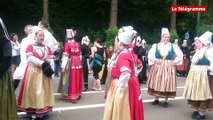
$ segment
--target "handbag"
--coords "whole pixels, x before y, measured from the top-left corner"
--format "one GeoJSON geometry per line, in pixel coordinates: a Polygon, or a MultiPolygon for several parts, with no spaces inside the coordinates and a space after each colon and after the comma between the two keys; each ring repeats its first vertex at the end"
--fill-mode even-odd
{"type": "Polygon", "coordinates": [[[48,77],[51,77],[54,73],[54,72],[51,67],[49,63],[48,62],[44,62],[42,65],[42,70],[44,74],[48,77]]]}

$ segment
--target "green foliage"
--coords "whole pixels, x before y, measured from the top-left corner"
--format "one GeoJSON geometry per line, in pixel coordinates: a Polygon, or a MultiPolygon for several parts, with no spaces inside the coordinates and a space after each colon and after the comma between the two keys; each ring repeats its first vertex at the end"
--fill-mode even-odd
{"type": "Polygon", "coordinates": [[[212,7],[213,3],[211,0],[205,0],[203,4],[207,5],[207,12],[201,13],[201,18],[200,33],[202,34],[207,31],[213,32],[213,23],[212,25],[213,21],[213,5],[212,7]]]}
{"type": "Polygon", "coordinates": [[[105,29],[106,39],[105,43],[108,47],[109,46],[114,44],[114,40],[118,32],[118,28],[116,27],[112,28],[110,28],[106,30],[105,29]]]}
{"type": "Polygon", "coordinates": [[[98,38],[99,38],[103,41],[101,42],[105,42],[104,35],[102,31],[98,31],[93,34],[93,35],[95,39],[98,38]]]}
{"type": "Polygon", "coordinates": [[[161,32],[145,32],[147,33],[143,33],[141,36],[141,39],[145,39],[147,43],[147,44],[151,44],[160,42],[161,38],[159,33],[161,32]]]}
{"type": "Polygon", "coordinates": [[[96,38],[100,38],[103,42],[105,42],[104,31],[105,30],[100,30],[96,31],[90,28],[84,29],[81,28],[77,29],[77,37],[76,35],[77,41],[81,42],[82,37],[87,35],[89,38],[91,43],[93,43],[94,42],[96,38]]]}
{"type": "Polygon", "coordinates": [[[54,35],[54,32],[50,26],[49,24],[48,27],[49,25],[48,30],[49,32],[54,35]]]}
{"type": "Polygon", "coordinates": [[[213,25],[211,24],[202,24],[200,27],[200,33],[202,34],[207,31],[213,32],[213,25]]]}
{"type": "Polygon", "coordinates": [[[141,26],[146,30],[144,31],[153,33],[153,29],[155,29],[161,26],[168,26],[168,24],[170,21],[170,13],[171,15],[170,9],[171,1],[169,0],[151,0],[153,1],[147,0],[133,0],[132,11],[129,11],[132,9],[127,9],[130,4],[126,4],[125,8],[123,9],[127,11],[127,10],[130,12],[123,12],[119,14],[125,14],[123,18],[130,16],[129,20],[130,19],[135,18],[131,21],[136,22],[139,24],[134,26],[141,26]],[[129,13],[131,15],[125,15],[129,13]]]}
{"type": "Polygon", "coordinates": [[[63,42],[59,42],[60,44],[61,51],[62,50],[64,50],[64,46],[63,42]]]}
{"type": "Polygon", "coordinates": [[[175,39],[179,39],[179,37],[176,30],[171,30],[170,33],[170,41],[173,43],[175,39]]]}
{"type": "MultiPolygon", "coordinates": [[[[109,34],[108,28],[110,16],[110,10],[111,0],[49,0],[49,22],[51,27],[50,30],[54,32],[54,37],[59,41],[64,42],[65,34],[65,30],[73,26],[77,29],[78,33],[77,32],[76,40],[80,42],[83,36],[88,35],[92,43],[96,38],[100,38],[105,41],[107,45],[112,45],[114,41],[114,37],[118,33],[112,30],[109,34]],[[111,32],[116,34],[111,34],[111,32]]],[[[150,44],[160,41],[160,28],[165,27],[169,28],[171,15],[170,8],[172,1],[170,0],[118,0],[118,16],[117,26],[120,27],[121,26],[132,25],[137,32],[141,33],[141,38],[146,39],[147,43],[150,44]]],[[[7,27],[9,32],[16,32],[20,37],[25,36],[23,29],[28,24],[37,25],[39,20],[41,20],[43,12],[43,4],[42,0],[2,0],[0,7],[0,12],[1,16],[5,23],[7,27]]],[[[196,32],[197,16],[197,12],[193,12],[191,13],[177,13],[177,23],[176,27],[179,38],[184,38],[184,34],[189,30],[190,38],[193,38],[196,32]]],[[[213,15],[213,4],[212,0],[202,0],[202,5],[207,5],[207,12],[201,13],[200,25],[201,33],[207,30],[212,31],[213,15]]],[[[199,0],[177,0],[177,5],[198,5],[199,0]]],[[[172,37],[171,40],[175,40],[172,37]]]]}

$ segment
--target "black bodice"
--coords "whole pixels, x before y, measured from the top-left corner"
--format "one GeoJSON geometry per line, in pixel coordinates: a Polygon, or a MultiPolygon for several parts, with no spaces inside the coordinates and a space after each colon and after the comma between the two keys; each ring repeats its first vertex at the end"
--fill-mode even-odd
{"type": "Polygon", "coordinates": [[[8,40],[2,37],[0,37],[0,78],[4,77],[3,76],[8,70],[11,64],[12,52],[11,42],[8,40]]]}

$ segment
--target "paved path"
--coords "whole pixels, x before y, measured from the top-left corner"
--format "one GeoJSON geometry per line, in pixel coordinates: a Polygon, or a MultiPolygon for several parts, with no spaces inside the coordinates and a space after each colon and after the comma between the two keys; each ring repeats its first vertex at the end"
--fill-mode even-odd
{"type": "MultiPolygon", "coordinates": [[[[42,119],[45,120],[102,120],[103,118],[103,114],[105,103],[104,95],[104,91],[98,92],[100,91],[90,91],[92,87],[92,79],[90,75],[90,78],[89,91],[83,93],[81,100],[75,104],[60,100],[60,94],[56,92],[58,83],[58,79],[53,80],[54,84],[54,88],[55,94],[54,92],[55,100],[55,105],[52,112],[47,115],[42,119]]],[[[141,90],[143,95],[143,102],[145,114],[145,120],[191,120],[191,114],[193,111],[187,103],[186,100],[183,99],[182,95],[184,87],[185,79],[185,77],[177,77],[177,84],[178,82],[177,91],[177,97],[174,99],[170,99],[169,102],[169,107],[167,108],[163,108],[161,104],[154,106],[150,103],[154,100],[154,97],[147,94],[147,89],[146,85],[142,84],[141,86],[141,90]]],[[[32,118],[28,117],[25,113],[18,113],[19,119],[20,120],[29,120],[32,118]]],[[[206,115],[206,120],[213,120],[213,116],[212,112],[207,112],[206,115]]],[[[104,84],[102,87],[104,88],[104,84]]]]}

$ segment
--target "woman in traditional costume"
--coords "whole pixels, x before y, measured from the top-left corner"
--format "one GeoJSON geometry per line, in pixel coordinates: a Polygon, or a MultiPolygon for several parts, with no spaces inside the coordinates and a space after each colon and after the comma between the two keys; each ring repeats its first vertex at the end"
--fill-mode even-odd
{"type": "Polygon", "coordinates": [[[120,33],[119,34],[117,38],[119,38],[115,41],[117,45],[119,40],[119,52],[115,52],[115,54],[113,58],[110,63],[110,67],[109,71],[113,80],[111,80],[110,86],[107,95],[104,114],[104,120],[144,120],[144,115],[140,87],[138,79],[135,73],[136,71],[134,70],[141,68],[142,66],[141,62],[133,52],[133,51],[129,50],[129,45],[131,44],[133,33],[133,31],[129,31],[120,33]]]}
{"type": "Polygon", "coordinates": [[[91,49],[89,47],[90,40],[88,36],[84,36],[82,39],[81,43],[82,57],[83,72],[84,84],[84,89],[85,87],[84,91],[87,91],[88,87],[88,73],[89,73],[88,69],[88,65],[87,60],[88,62],[89,57],[91,54],[91,49]]]}
{"type": "Polygon", "coordinates": [[[75,103],[79,100],[82,94],[83,73],[82,69],[81,50],[81,45],[77,42],[76,42],[74,38],[75,34],[73,30],[71,29],[67,29],[66,32],[67,43],[65,45],[64,52],[62,58],[62,66],[61,64],[62,72],[62,91],[62,99],[75,103]]]}
{"type": "Polygon", "coordinates": [[[183,95],[188,101],[188,103],[195,110],[192,114],[192,119],[200,120],[201,119],[205,119],[205,117],[204,112],[213,110],[213,52],[212,54],[213,47],[209,48],[210,43],[211,45],[211,41],[212,33],[208,31],[202,35],[198,38],[196,38],[195,43],[197,50],[193,56],[191,61],[192,63],[186,80],[185,87],[183,95]]]}
{"type": "Polygon", "coordinates": [[[142,41],[142,47],[144,51],[142,55],[142,61],[143,59],[142,63],[144,67],[142,69],[142,75],[143,83],[147,84],[146,83],[148,78],[147,73],[148,68],[147,70],[148,66],[147,68],[148,64],[147,66],[148,63],[148,57],[147,59],[148,51],[148,46],[144,38],[142,41]]]}
{"type": "MultiPolygon", "coordinates": [[[[11,42],[7,39],[1,36],[3,36],[1,33],[2,31],[0,30],[0,66],[0,120],[18,120],[16,108],[15,97],[14,89],[9,68],[10,68],[12,57],[12,51],[11,42]]],[[[0,22],[2,22],[1,20],[0,22]]]]}
{"type": "MultiPolygon", "coordinates": [[[[109,60],[107,65],[108,73],[107,78],[105,84],[105,98],[107,97],[107,93],[109,89],[111,83],[113,79],[113,77],[112,77],[110,72],[112,67],[116,61],[116,59],[117,55],[120,50],[119,51],[119,46],[118,35],[116,35],[114,41],[114,48],[110,50],[112,50],[114,51],[111,51],[111,55],[109,56],[111,56],[109,60]]],[[[123,33],[121,32],[129,31],[133,30],[133,27],[131,26],[125,26],[121,27],[118,31],[118,34],[123,33]]],[[[128,46],[131,46],[132,48],[132,43],[128,46]]],[[[132,49],[131,47],[130,49],[132,49]]],[[[135,34],[135,31],[134,32],[135,34]]]]}
{"type": "Polygon", "coordinates": [[[136,41],[136,45],[133,49],[134,53],[138,56],[138,58],[142,63],[144,67],[142,69],[138,75],[139,82],[142,83],[146,83],[147,79],[146,70],[146,63],[145,59],[146,51],[142,46],[143,42],[142,44],[142,38],[141,40],[140,36],[137,37],[135,43],[136,41]]]}
{"type": "Polygon", "coordinates": [[[39,29],[34,32],[35,43],[29,45],[26,50],[28,65],[26,69],[20,90],[20,91],[18,99],[17,109],[20,111],[26,112],[29,116],[30,114],[33,119],[40,118],[41,118],[46,114],[52,110],[54,103],[53,89],[53,85],[51,76],[53,72],[49,64],[49,60],[52,56],[53,58],[51,51],[49,47],[43,44],[44,36],[44,32],[40,29],[39,29]]]}
{"type": "Polygon", "coordinates": [[[183,64],[182,65],[178,65],[177,68],[177,73],[179,73],[181,77],[182,76],[187,76],[188,69],[189,65],[189,49],[187,45],[187,41],[185,40],[184,39],[182,46],[180,48],[183,53],[183,64]]]}
{"type": "Polygon", "coordinates": [[[154,105],[159,104],[159,97],[165,98],[165,103],[164,101],[163,107],[168,107],[168,98],[174,98],[176,95],[176,85],[177,87],[176,78],[176,65],[178,65],[182,64],[183,54],[178,45],[170,43],[170,34],[167,28],[162,28],[161,41],[160,43],[156,44],[153,45],[148,54],[148,62],[150,66],[151,64],[151,69],[148,78],[147,83],[148,89],[148,93],[156,97],[153,103],[152,104],[154,105]]]}
{"type": "Polygon", "coordinates": [[[10,36],[12,47],[12,57],[11,72],[12,77],[16,69],[19,65],[20,61],[20,44],[18,40],[19,38],[17,34],[16,33],[12,33],[10,36]]]}

